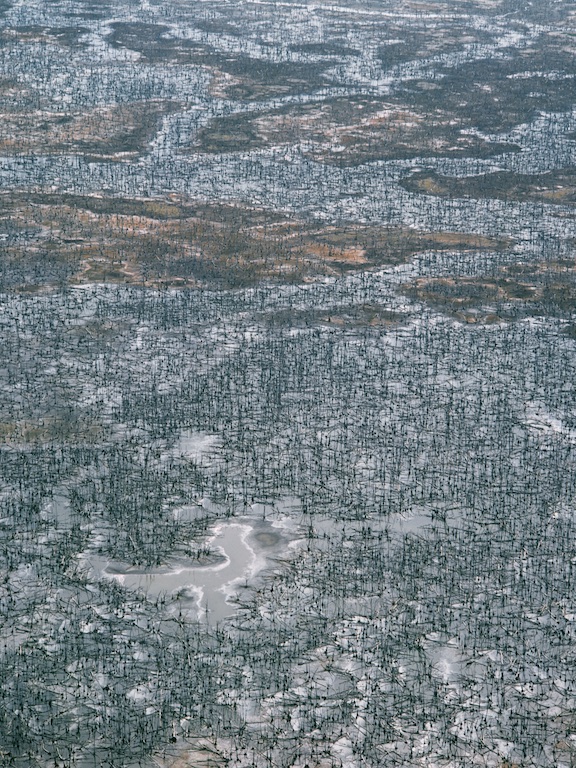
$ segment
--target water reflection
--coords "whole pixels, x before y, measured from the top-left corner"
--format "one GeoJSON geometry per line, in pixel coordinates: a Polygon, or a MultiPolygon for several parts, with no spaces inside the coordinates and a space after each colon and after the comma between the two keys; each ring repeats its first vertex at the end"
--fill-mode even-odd
{"type": "Polygon", "coordinates": [[[207,618],[211,623],[220,621],[234,612],[235,608],[227,599],[234,594],[238,582],[252,575],[256,559],[255,553],[245,540],[252,529],[250,525],[233,524],[219,524],[214,530],[214,535],[205,543],[215,549],[221,556],[217,561],[206,565],[190,567],[178,564],[171,569],[166,568],[128,569],[121,573],[113,573],[107,569],[104,574],[115,579],[123,586],[143,590],[151,598],[157,598],[163,595],[176,597],[184,610],[196,612],[198,618],[207,618]]]}
{"type": "Polygon", "coordinates": [[[241,584],[246,584],[267,565],[267,560],[283,540],[282,534],[270,526],[263,525],[261,521],[223,522],[214,526],[212,536],[205,541],[214,554],[203,563],[179,559],[158,567],[138,567],[97,558],[90,557],[91,569],[96,577],[113,579],[125,588],[142,590],[151,601],[163,598],[173,602],[173,609],[193,619],[197,619],[214,624],[233,614],[237,608],[232,601],[241,584]]]}

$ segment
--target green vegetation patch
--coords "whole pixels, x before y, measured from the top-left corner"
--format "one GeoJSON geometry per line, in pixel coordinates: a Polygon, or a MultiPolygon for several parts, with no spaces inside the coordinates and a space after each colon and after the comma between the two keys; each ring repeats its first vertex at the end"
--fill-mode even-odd
{"type": "Polygon", "coordinates": [[[546,262],[518,264],[501,267],[496,276],[420,278],[401,287],[405,295],[423,302],[445,313],[467,322],[493,322],[518,319],[529,316],[571,317],[576,309],[576,259],[564,259],[546,262]]]}
{"type": "Polygon", "coordinates": [[[145,286],[191,286],[202,285],[226,288],[241,288],[264,282],[298,283],[321,276],[335,276],[408,261],[415,253],[426,250],[505,249],[511,245],[507,239],[488,238],[473,234],[420,232],[405,228],[358,225],[327,226],[305,219],[290,218],[264,209],[190,201],[179,198],[136,200],[91,196],[37,193],[30,195],[0,195],[0,220],[5,230],[17,235],[7,246],[0,276],[4,290],[39,290],[64,284],[110,282],[133,283],[145,286]]]}
{"type": "Polygon", "coordinates": [[[573,76],[573,51],[563,51],[563,43],[555,38],[550,38],[537,48],[516,51],[504,60],[494,58],[465,62],[457,67],[438,66],[435,81],[407,80],[396,87],[394,94],[405,99],[407,104],[431,116],[439,109],[450,114],[457,123],[492,133],[506,131],[521,123],[529,122],[541,111],[566,111],[576,102],[576,80],[573,76]]]}
{"type": "Polygon", "coordinates": [[[0,127],[0,151],[9,154],[77,153],[91,158],[112,160],[123,159],[145,152],[148,144],[157,132],[163,116],[179,109],[179,103],[172,101],[157,100],[100,107],[88,111],[65,114],[58,112],[14,112],[4,115],[0,127]]]}
{"type": "Polygon", "coordinates": [[[144,60],[154,63],[165,62],[208,66],[220,73],[225,73],[231,77],[225,87],[225,97],[240,100],[252,100],[293,93],[302,93],[327,84],[328,80],[322,77],[322,72],[328,68],[329,62],[316,64],[293,62],[272,62],[232,53],[223,54],[208,44],[170,37],[170,30],[168,26],[136,22],[114,22],[111,26],[112,30],[105,40],[115,48],[126,48],[140,53],[144,60]]]}
{"type": "Polygon", "coordinates": [[[527,201],[537,201],[555,204],[572,205],[576,200],[576,169],[569,168],[538,174],[521,174],[508,171],[500,171],[475,176],[459,177],[444,176],[433,171],[415,172],[400,182],[407,191],[443,197],[470,198],[495,198],[504,200],[527,201]]]}
{"type": "Polygon", "coordinates": [[[254,150],[270,146],[302,144],[302,153],[316,161],[342,166],[353,166],[374,160],[440,156],[458,157],[463,156],[485,157],[518,150],[517,146],[510,143],[492,142],[471,134],[462,122],[455,121],[450,114],[438,109],[429,114],[412,108],[396,100],[365,97],[339,98],[299,105],[292,105],[267,112],[237,114],[212,120],[200,130],[189,150],[216,154],[254,150]]]}

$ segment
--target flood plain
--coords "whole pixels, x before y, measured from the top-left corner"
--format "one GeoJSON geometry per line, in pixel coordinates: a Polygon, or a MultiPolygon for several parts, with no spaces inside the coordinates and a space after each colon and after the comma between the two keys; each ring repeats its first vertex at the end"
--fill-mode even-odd
{"type": "Polygon", "coordinates": [[[525,7],[506,1],[329,4],[245,2],[15,2],[0,3],[0,226],[1,266],[0,757],[18,768],[220,765],[295,768],[367,768],[371,766],[570,766],[576,752],[574,646],[576,371],[574,160],[576,130],[573,3],[525,7]]]}

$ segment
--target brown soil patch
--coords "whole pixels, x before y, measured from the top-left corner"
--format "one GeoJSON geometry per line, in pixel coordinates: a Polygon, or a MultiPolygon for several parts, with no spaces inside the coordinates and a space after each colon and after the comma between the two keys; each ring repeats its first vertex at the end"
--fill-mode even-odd
{"type": "Polygon", "coordinates": [[[576,203],[576,169],[569,168],[541,174],[525,175],[505,171],[460,178],[444,176],[431,172],[420,172],[412,174],[401,182],[402,186],[409,191],[423,193],[439,197],[482,198],[491,198],[521,201],[539,201],[554,204],[570,205],[576,203]]]}
{"type": "Polygon", "coordinates": [[[53,442],[70,441],[91,443],[101,438],[103,434],[103,427],[93,422],[72,417],[68,419],[57,417],[44,416],[43,418],[35,421],[29,420],[0,421],[0,439],[4,444],[17,445],[44,444],[53,442]]]}
{"type": "Polygon", "coordinates": [[[407,295],[466,322],[493,322],[532,315],[571,316],[576,309],[576,260],[567,260],[502,267],[497,277],[421,278],[403,286],[402,291],[407,295]]]}
{"type": "Polygon", "coordinates": [[[403,263],[421,250],[504,249],[510,246],[509,241],[457,233],[430,233],[365,225],[319,226],[313,222],[275,214],[265,210],[240,206],[194,203],[173,198],[162,200],[132,200],[85,196],[33,194],[24,196],[0,196],[0,222],[21,233],[20,242],[5,246],[5,262],[12,284],[3,287],[21,290],[53,284],[97,282],[121,282],[152,286],[217,286],[225,288],[244,287],[263,281],[282,282],[299,282],[323,275],[339,275],[349,271],[403,263]],[[43,276],[40,283],[26,276],[31,272],[43,276]]]}
{"type": "Polygon", "coordinates": [[[418,156],[459,155],[487,156],[517,149],[514,145],[491,143],[463,131],[467,124],[453,120],[452,116],[438,109],[428,113],[409,109],[405,105],[362,97],[349,99],[334,99],[326,102],[292,106],[263,114],[245,113],[214,119],[199,132],[189,150],[214,153],[247,151],[270,146],[301,144],[303,153],[316,161],[345,166],[350,166],[379,159],[402,158],[418,156]]]}
{"type": "Polygon", "coordinates": [[[163,116],[178,108],[175,102],[152,101],[98,108],[86,112],[69,114],[42,112],[32,114],[8,112],[0,114],[0,151],[5,153],[34,154],[73,152],[101,159],[130,159],[146,150],[148,142],[154,137],[163,116]]]}

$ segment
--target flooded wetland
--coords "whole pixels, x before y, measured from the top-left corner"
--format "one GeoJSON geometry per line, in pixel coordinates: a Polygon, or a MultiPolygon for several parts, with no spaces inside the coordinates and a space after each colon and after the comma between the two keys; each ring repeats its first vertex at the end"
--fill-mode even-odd
{"type": "Polygon", "coordinates": [[[576,755],[576,4],[506,0],[317,2],[250,0],[1,0],[0,4],[0,765],[12,768],[470,768],[572,768],[576,755]]]}

